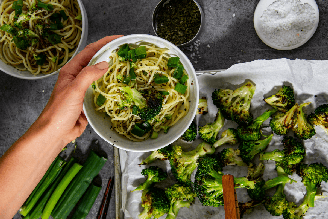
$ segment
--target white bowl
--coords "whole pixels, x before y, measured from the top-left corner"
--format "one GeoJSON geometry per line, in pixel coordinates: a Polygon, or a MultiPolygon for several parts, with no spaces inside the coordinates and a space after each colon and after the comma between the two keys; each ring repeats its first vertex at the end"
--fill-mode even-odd
{"type": "Polygon", "coordinates": [[[263,14],[263,13],[268,7],[270,5],[276,1],[277,0],[261,0],[258,4],[254,13],[254,27],[259,38],[267,45],[272,48],[279,50],[291,50],[299,47],[306,43],[313,35],[315,32],[317,28],[319,20],[319,11],[318,6],[315,1],[316,0],[300,0],[301,5],[302,4],[308,4],[312,6],[314,10],[315,19],[316,19],[313,25],[313,27],[306,35],[303,40],[296,44],[295,45],[285,46],[278,45],[271,41],[270,40],[264,33],[262,29],[262,23],[260,19],[263,14]]]}
{"type": "Polygon", "coordinates": [[[162,48],[169,48],[170,53],[180,57],[180,60],[188,74],[191,83],[190,86],[190,95],[189,100],[191,101],[189,111],[186,115],[173,126],[169,130],[167,134],[160,132],[157,139],[150,139],[140,142],[134,142],[117,133],[115,130],[111,130],[111,122],[109,117],[95,110],[93,98],[93,91],[91,85],[88,89],[85,96],[83,109],[89,123],[98,135],[111,144],[121,149],[131,151],[144,152],[156,150],[166,146],[178,139],[186,130],[190,125],[195,116],[198,103],[198,96],[199,88],[196,76],[196,73],[191,63],[184,53],[176,46],[168,41],[158,37],[144,34],[130,35],[121,37],[110,42],[97,52],[88,65],[93,65],[100,62],[105,61],[109,62],[109,58],[112,51],[116,49],[120,46],[126,43],[135,44],[142,42],[150,43],[162,48]]]}
{"type": "MultiPolygon", "coordinates": [[[[59,73],[60,69],[51,73],[47,74],[42,74],[34,75],[32,74],[28,71],[20,71],[13,67],[13,66],[6,64],[0,59],[0,70],[12,76],[22,79],[33,80],[38,79],[42,79],[53,75],[59,73]]],[[[88,20],[87,16],[86,11],[83,5],[82,0],[77,0],[79,4],[81,12],[82,18],[82,35],[77,49],[73,55],[70,59],[70,60],[80,51],[86,46],[88,33],[88,20]]],[[[2,1],[3,0],[0,0],[0,5],[2,1]]]]}

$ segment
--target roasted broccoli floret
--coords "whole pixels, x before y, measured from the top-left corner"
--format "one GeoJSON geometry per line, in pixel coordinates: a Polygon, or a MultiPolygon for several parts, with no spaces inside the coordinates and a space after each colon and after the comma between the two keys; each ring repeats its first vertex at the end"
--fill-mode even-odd
{"type": "Polygon", "coordinates": [[[142,120],[147,121],[148,121],[152,119],[161,111],[162,107],[163,97],[158,91],[154,90],[149,90],[144,93],[143,92],[143,96],[146,100],[146,107],[137,109],[138,113],[138,115],[142,120]]]}
{"type": "Polygon", "coordinates": [[[314,207],[314,202],[318,197],[316,195],[318,187],[320,187],[322,181],[327,182],[328,178],[328,170],[323,164],[319,163],[314,163],[309,165],[303,164],[300,165],[297,172],[302,178],[302,182],[306,187],[306,195],[305,195],[302,203],[298,207],[294,202],[289,202],[288,207],[283,213],[284,219],[299,219],[303,218],[303,217],[310,207],[314,207]]]}
{"type": "Polygon", "coordinates": [[[263,176],[263,175],[265,169],[265,165],[261,162],[257,165],[256,165],[252,163],[251,162],[248,166],[248,171],[247,178],[250,180],[256,180],[263,176]]]}
{"type": "Polygon", "coordinates": [[[221,133],[221,138],[214,143],[213,146],[216,148],[222,145],[227,144],[236,144],[240,141],[239,140],[237,136],[237,130],[233,128],[229,128],[221,133]]]}
{"type": "MultiPolygon", "coordinates": [[[[216,156],[210,155],[201,158],[197,169],[195,179],[194,186],[197,196],[204,207],[205,206],[212,206],[217,207],[223,204],[223,192],[222,179],[223,173],[221,172],[222,168],[221,163],[216,156]]],[[[254,188],[254,182],[248,180],[244,177],[240,177],[238,178],[234,178],[235,188],[254,188]]]]}
{"type": "Polygon", "coordinates": [[[276,94],[273,95],[264,99],[264,101],[270,105],[278,110],[283,112],[287,112],[290,108],[294,106],[295,104],[294,89],[289,86],[287,86],[283,85],[276,94]]]}
{"type": "MultiPolygon", "coordinates": [[[[265,181],[261,178],[258,179],[255,184],[255,188],[253,189],[249,189],[247,190],[248,194],[252,200],[259,201],[261,201],[265,199],[266,197],[266,190],[267,190],[281,184],[291,183],[296,182],[296,181],[289,178],[288,175],[282,174],[281,174],[276,177],[272,179],[265,181]]],[[[281,168],[282,172],[284,171],[281,168]]]]}
{"type": "Polygon", "coordinates": [[[207,101],[206,97],[203,97],[199,99],[199,101],[198,106],[196,114],[204,115],[208,113],[208,108],[207,101]]]}
{"type": "Polygon", "coordinates": [[[301,164],[297,170],[297,174],[301,176],[302,177],[302,181],[306,188],[307,194],[306,192],[306,197],[303,199],[307,199],[309,207],[314,207],[314,202],[318,186],[319,188],[320,186],[322,181],[323,181],[327,182],[328,178],[328,169],[323,164],[319,163],[313,163],[309,165],[303,164],[301,164]]]}
{"type": "Polygon", "coordinates": [[[148,177],[147,178],[146,181],[138,186],[134,191],[141,190],[145,190],[149,188],[153,183],[162,181],[163,180],[167,178],[167,173],[165,172],[160,168],[156,166],[151,166],[147,168],[142,170],[141,174],[148,177]]]}
{"type": "Polygon", "coordinates": [[[254,120],[250,125],[244,126],[239,126],[237,129],[238,138],[242,141],[255,141],[260,139],[262,135],[261,128],[262,124],[274,113],[278,110],[275,109],[271,109],[266,111],[265,112],[254,120]]]}
{"type": "Polygon", "coordinates": [[[156,160],[167,160],[169,158],[169,154],[170,154],[172,150],[172,146],[170,145],[169,145],[165,147],[154,151],[145,159],[139,164],[142,165],[146,165],[151,163],[155,161],[156,160]]]}
{"type": "Polygon", "coordinates": [[[311,138],[316,133],[313,125],[307,121],[307,117],[305,113],[303,111],[303,107],[308,105],[312,102],[308,102],[306,103],[300,104],[298,108],[297,109],[297,117],[295,120],[294,127],[293,125],[292,129],[297,137],[298,137],[305,140],[311,138]]]}
{"type": "Polygon", "coordinates": [[[278,112],[272,116],[271,120],[270,121],[270,127],[271,127],[273,132],[278,135],[283,135],[287,134],[288,130],[292,128],[294,124],[294,115],[298,107],[298,104],[295,104],[293,107],[286,112],[278,112]]]}
{"type": "Polygon", "coordinates": [[[243,166],[247,166],[247,164],[243,162],[242,158],[240,156],[240,152],[238,149],[234,150],[233,148],[226,148],[228,149],[224,149],[218,154],[220,162],[221,160],[222,166],[231,165],[243,166]]]}
{"type": "Polygon", "coordinates": [[[290,175],[296,170],[296,166],[304,159],[305,155],[305,149],[302,143],[296,138],[289,136],[285,136],[282,141],[284,147],[282,151],[278,150],[275,150],[271,152],[268,152],[260,154],[260,160],[272,160],[276,162],[276,166],[279,166],[284,169],[285,172],[290,175]]]}
{"type": "Polygon", "coordinates": [[[185,185],[190,185],[191,183],[191,175],[196,168],[198,164],[198,158],[199,158],[206,155],[207,154],[212,154],[215,152],[215,148],[210,145],[210,144],[204,142],[200,144],[194,149],[194,150],[186,152],[182,150],[181,146],[176,145],[172,146],[172,151],[169,157],[170,164],[172,173],[176,178],[179,182],[185,185]]]}
{"type": "Polygon", "coordinates": [[[166,189],[166,194],[170,201],[170,208],[167,216],[166,219],[172,219],[176,218],[180,209],[180,208],[185,207],[189,208],[191,204],[194,200],[196,196],[196,194],[190,186],[185,186],[178,184],[174,184],[174,185],[166,189]]]}
{"type": "Polygon", "coordinates": [[[251,163],[255,155],[261,152],[266,149],[266,148],[272,140],[273,134],[272,134],[267,137],[267,138],[255,141],[243,141],[239,144],[240,156],[245,163],[247,164],[251,163]]]}
{"type": "Polygon", "coordinates": [[[214,144],[216,140],[216,138],[221,128],[223,127],[225,120],[220,110],[218,110],[215,121],[212,123],[207,124],[201,127],[199,127],[199,134],[201,138],[201,139],[210,144],[214,144]]]}
{"type": "Polygon", "coordinates": [[[226,89],[222,89],[216,90],[212,93],[212,98],[213,102],[217,107],[217,108],[221,110],[225,118],[236,122],[241,125],[247,125],[253,120],[253,116],[250,112],[251,100],[254,94],[256,87],[252,82],[246,82],[245,84],[235,90],[226,89]]]}
{"type": "Polygon", "coordinates": [[[141,219],[145,219],[158,218],[162,216],[169,211],[170,207],[170,202],[164,190],[156,187],[151,186],[149,189],[144,190],[141,197],[143,210],[139,215],[138,218],[141,219]]]}
{"type": "MultiPolygon", "coordinates": [[[[266,199],[266,200],[264,203],[264,205],[266,209],[271,215],[275,216],[279,216],[283,214],[288,207],[289,203],[286,199],[286,197],[284,193],[284,188],[286,183],[282,183],[278,185],[276,191],[272,197],[266,199]]],[[[283,170],[281,167],[277,167],[277,170],[278,176],[288,176],[283,170]]]]}
{"type": "Polygon", "coordinates": [[[182,140],[189,142],[191,142],[195,140],[197,135],[197,126],[195,122],[193,121],[191,124],[181,137],[182,140]]]}
{"type": "Polygon", "coordinates": [[[314,113],[311,113],[308,117],[308,121],[313,125],[321,127],[328,135],[328,104],[324,104],[322,105],[321,105],[315,109],[314,113]]]}

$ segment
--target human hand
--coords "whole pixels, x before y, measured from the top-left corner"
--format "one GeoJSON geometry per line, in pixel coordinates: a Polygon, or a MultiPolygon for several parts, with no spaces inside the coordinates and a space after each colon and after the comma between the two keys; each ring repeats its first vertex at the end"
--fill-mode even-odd
{"type": "Polygon", "coordinates": [[[68,63],[61,68],[56,84],[49,100],[45,108],[38,119],[41,124],[39,125],[50,124],[52,127],[52,134],[60,139],[65,145],[67,144],[81,135],[85,129],[88,123],[83,111],[83,102],[86,91],[91,84],[107,72],[108,68],[108,62],[101,62],[92,66],[86,66],[99,49],[109,42],[122,36],[117,36],[109,36],[89,45],[77,55],[68,63]]]}

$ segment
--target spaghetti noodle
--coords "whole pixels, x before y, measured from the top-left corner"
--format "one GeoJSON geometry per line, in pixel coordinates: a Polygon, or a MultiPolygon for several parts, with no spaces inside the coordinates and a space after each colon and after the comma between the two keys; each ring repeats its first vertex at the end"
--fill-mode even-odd
{"type": "Polygon", "coordinates": [[[105,75],[93,84],[94,91],[94,101],[97,111],[104,112],[111,118],[112,128],[122,135],[133,141],[143,141],[161,130],[165,132],[187,114],[189,110],[189,100],[190,84],[187,74],[178,57],[170,57],[166,48],[159,48],[153,45],[145,45],[134,48],[125,44],[117,51],[112,52],[110,59],[110,65],[109,69],[105,75]]]}
{"type": "Polygon", "coordinates": [[[63,66],[75,52],[81,39],[82,27],[81,11],[77,0],[47,0],[43,1],[37,0],[3,0],[1,4],[0,11],[1,15],[0,20],[0,34],[1,38],[0,43],[0,59],[5,63],[13,66],[18,70],[31,72],[34,76],[41,73],[48,74],[57,70],[63,66]]]}

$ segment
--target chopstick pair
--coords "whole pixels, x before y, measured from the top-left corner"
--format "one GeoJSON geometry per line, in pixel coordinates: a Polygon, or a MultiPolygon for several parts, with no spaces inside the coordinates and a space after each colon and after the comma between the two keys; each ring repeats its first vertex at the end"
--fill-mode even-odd
{"type": "Polygon", "coordinates": [[[234,179],[233,175],[223,175],[222,179],[223,191],[224,206],[225,214],[225,219],[240,219],[240,213],[237,199],[235,187],[234,189],[234,179]]]}
{"type": "Polygon", "coordinates": [[[112,189],[113,189],[113,184],[114,178],[112,177],[110,177],[108,181],[108,183],[103,197],[101,206],[98,213],[97,219],[106,219],[107,214],[110,201],[112,189]]]}

